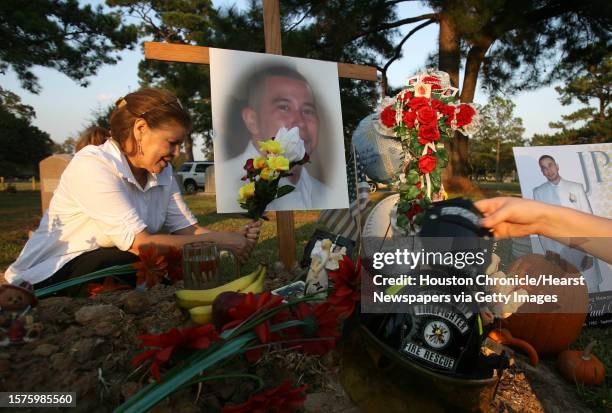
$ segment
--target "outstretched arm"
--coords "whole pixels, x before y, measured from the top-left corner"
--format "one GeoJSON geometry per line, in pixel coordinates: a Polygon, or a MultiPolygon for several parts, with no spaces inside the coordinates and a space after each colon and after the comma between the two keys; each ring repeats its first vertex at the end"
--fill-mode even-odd
{"type": "Polygon", "coordinates": [[[566,245],[572,246],[603,259],[608,262],[612,262],[612,220],[605,218],[585,213],[572,209],[520,198],[502,197],[477,201],[475,205],[485,216],[481,222],[483,226],[492,230],[495,236],[499,238],[520,237],[533,234],[537,234],[552,238],[566,245]]]}

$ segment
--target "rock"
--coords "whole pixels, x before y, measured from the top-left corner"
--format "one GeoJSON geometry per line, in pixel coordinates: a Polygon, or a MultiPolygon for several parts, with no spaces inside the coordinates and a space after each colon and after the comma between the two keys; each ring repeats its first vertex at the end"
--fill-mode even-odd
{"type": "Polygon", "coordinates": [[[144,312],[148,310],[151,306],[150,301],[146,293],[142,291],[137,291],[135,290],[130,292],[124,297],[123,302],[123,307],[126,312],[134,314],[139,314],[144,312]]]}
{"type": "Polygon", "coordinates": [[[0,359],[0,375],[5,375],[10,369],[11,364],[9,360],[5,359],[0,359]]]}
{"type": "Polygon", "coordinates": [[[94,334],[98,336],[107,336],[112,334],[118,327],[114,324],[107,321],[103,321],[96,324],[93,329],[94,334]]]}
{"type": "Polygon", "coordinates": [[[219,396],[221,399],[225,400],[229,400],[235,392],[236,388],[235,384],[233,384],[229,382],[220,382],[215,385],[215,391],[219,396]]]}
{"type": "Polygon", "coordinates": [[[138,383],[134,382],[126,382],[122,387],[120,391],[123,398],[126,400],[133,395],[140,389],[140,385],[138,383]]]}
{"type": "Polygon", "coordinates": [[[72,363],[70,356],[64,353],[58,353],[54,354],[50,357],[51,366],[54,370],[62,372],[68,371],[72,363]]]}
{"type": "Polygon", "coordinates": [[[75,316],[76,321],[81,325],[85,325],[104,320],[111,322],[118,322],[122,315],[121,310],[115,306],[110,304],[102,305],[85,306],[76,311],[75,316]]]}
{"type": "Polygon", "coordinates": [[[273,271],[276,273],[280,273],[285,271],[285,267],[283,263],[280,261],[276,261],[272,266],[273,271]]]}
{"type": "Polygon", "coordinates": [[[41,344],[35,348],[32,352],[32,355],[36,356],[47,357],[51,355],[56,353],[59,349],[59,347],[55,345],[51,344],[41,344]]]}
{"type": "Polygon", "coordinates": [[[82,363],[86,362],[90,360],[95,359],[95,354],[99,351],[103,351],[102,346],[105,340],[99,339],[89,338],[85,338],[78,342],[72,349],[75,358],[77,362],[82,363]]]}

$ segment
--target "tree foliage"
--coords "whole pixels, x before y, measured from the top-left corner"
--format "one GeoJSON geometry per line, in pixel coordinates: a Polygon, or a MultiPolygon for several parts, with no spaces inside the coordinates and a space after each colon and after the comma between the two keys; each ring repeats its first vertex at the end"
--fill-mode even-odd
{"type": "Polygon", "coordinates": [[[114,64],[120,59],[116,52],[127,47],[132,48],[137,36],[136,27],[123,24],[120,14],[113,13],[105,13],[100,6],[95,9],[88,5],[80,6],[77,0],[2,0],[0,6],[0,73],[5,73],[8,68],[13,68],[23,87],[34,94],[40,91],[38,79],[31,69],[36,65],[56,69],[82,84],[87,85],[87,77],[95,74],[102,64],[114,64]]]}
{"type": "Polygon", "coordinates": [[[473,175],[482,176],[488,176],[495,175],[497,181],[506,176],[516,171],[512,150],[513,146],[523,146],[525,141],[523,137],[524,129],[521,118],[514,116],[514,103],[510,100],[495,95],[480,111],[482,123],[481,128],[471,141],[470,150],[470,161],[473,175]]]}
{"type": "Polygon", "coordinates": [[[20,117],[9,111],[4,106],[0,106],[0,125],[2,125],[2,132],[0,135],[0,176],[9,176],[34,175],[38,174],[38,162],[51,154],[55,143],[50,139],[49,134],[32,125],[28,118],[20,117]]]}
{"type": "Polygon", "coordinates": [[[612,134],[612,54],[609,54],[600,65],[592,65],[585,61],[584,75],[575,77],[570,80],[562,86],[555,87],[562,105],[571,105],[575,100],[585,106],[569,114],[562,116],[562,121],[550,122],[549,127],[560,130],[553,134],[537,134],[532,139],[532,145],[551,145],[580,144],[606,142],[610,142],[612,134]]]}

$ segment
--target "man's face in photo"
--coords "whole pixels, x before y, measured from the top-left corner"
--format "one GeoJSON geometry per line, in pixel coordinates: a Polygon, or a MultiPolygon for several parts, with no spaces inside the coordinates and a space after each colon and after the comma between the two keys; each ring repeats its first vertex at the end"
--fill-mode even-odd
{"type": "Polygon", "coordinates": [[[559,167],[553,159],[549,158],[544,158],[539,161],[540,167],[543,174],[547,179],[549,181],[554,183],[558,182],[560,178],[559,173],[559,167]]]}
{"type": "Polygon", "coordinates": [[[302,80],[281,76],[267,76],[264,81],[263,91],[256,108],[247,107],[243,111],[243,119],[252,137],[254,146],[258,147],[257,142],[273,137],[282,126],[288,129],[299,126],[299,133],[304,143],[306,152],[310,154],[315,150],[318,142],[318,118],[313,95],[309,85],[302,80]]]}

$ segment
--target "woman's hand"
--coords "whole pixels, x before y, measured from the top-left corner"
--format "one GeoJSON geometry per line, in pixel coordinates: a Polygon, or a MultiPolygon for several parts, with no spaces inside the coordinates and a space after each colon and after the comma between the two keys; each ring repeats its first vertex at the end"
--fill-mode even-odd
{"type": "Polygon", "coordinates": [[[261,228],[261,221],[253,221],[241,227],[240,233],[244,236],[249,240],[255,243],[257,242],[260,234],[261,228]]]}
{"type": "Polygon", "coordinates": [[[540,234],[540,229],[547,212],[550,206],[540,202],[520,198],[508,197],[497,197],[499,198],[486,199],[475,202],[475,206],[482,212],[485,217],[481,221],[482,226],[493,230],[495,237],[499,238],[520,237],[532,234],[540,234]]]}
{"type": "Polygon", "coordinates": [[[247,239],[241,232],[218,232],[215,236],[215,240],[222,249],[227,249],[234,253],[240,263],[247,262],[252,248],[252,242],[247,239]]]}

